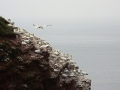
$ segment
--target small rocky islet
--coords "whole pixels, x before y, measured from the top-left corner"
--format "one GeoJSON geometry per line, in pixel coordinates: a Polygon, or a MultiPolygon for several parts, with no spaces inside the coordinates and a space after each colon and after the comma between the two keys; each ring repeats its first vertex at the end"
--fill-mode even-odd
{"type": "Polygon", "coordinates": [[[35,34],[30,34],[27,30],[16,27],[13,22],[9,19],[7,20],[2,17],[0,17],[0,90],[91,90],[91,80],[86,77],[87,73],[82,71],[76,63],[72,58],[72,55],[62,53],[60,50],[57,50],[53,49],[51,45],[47,42],[37,37],[33,35],[35,34]]]}

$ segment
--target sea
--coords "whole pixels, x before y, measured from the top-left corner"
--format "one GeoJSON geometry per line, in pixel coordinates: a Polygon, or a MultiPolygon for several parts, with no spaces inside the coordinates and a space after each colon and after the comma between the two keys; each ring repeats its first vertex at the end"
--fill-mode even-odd
{"type": "Polygon", "coordinates": [[[91,79],[91,90],[120,90],[120,25],[119,21],[109,20],[94,21],[85,19],[87,20],[84,21],[84,20],[71,21],[73,20],[58,20],[60,21],[54,20],[40,20],[27,20],[23,22],[20,21],[22,20],[17,20],[15,21],[17,26],[18,26],[22,29],[23,28],[27,30],[28,32],[33,33],[34,33],[34,35],[44,40],[46,41],[44,42],[49,42],[53,49],[60,50],[60,52],[67,54],[72,55],[73,60],[76,62],[79,67],[79,70],[83,70],[83,71],[88,73],[87,78],[91,79]],[[33,21],[35,25],[36,24],[41,25],[47,24],[51,24],[53,25],[45,28],[43,29],[45,30],[39,29],[35,29],[37,28],[33,27],[33,21]]]}

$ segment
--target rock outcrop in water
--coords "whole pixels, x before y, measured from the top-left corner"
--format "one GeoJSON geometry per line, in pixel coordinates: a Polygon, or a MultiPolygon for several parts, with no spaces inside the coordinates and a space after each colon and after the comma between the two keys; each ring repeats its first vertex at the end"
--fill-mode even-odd
{"type": "Polygon", "coordinates": [[[72,55],[66,54],[61,53],[59,50],[54,50],[48,42],[46,42],[23,29],[22,30],[19,28],[14,26],[14,22],[11,22],[9,19],[8,21],[1,17],[0,18],[0,90],[91,90],[91,80],[85,77],[86,73],[81,70],[79,72],[79,67],[72,59],[72,55]]]}

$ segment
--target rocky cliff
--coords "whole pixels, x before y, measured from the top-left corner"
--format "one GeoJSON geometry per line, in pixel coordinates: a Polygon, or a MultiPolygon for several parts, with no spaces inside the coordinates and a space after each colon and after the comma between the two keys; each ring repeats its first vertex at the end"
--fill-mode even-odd
{"type": "Polygon", "coordinates": [[[79,66],[72,59],[72,55],[62,53],[58,50],[53,49],[49,43],[44,41],[40,38],[37,37],[23,29],[18,28],[20,27],[15,27],[14,22],[10,22],[12,21],[10,19],[6,20],[2,17],[0,17],[0,90],[91,90],[91,80],[87,78],[86,77],[87,73],[86,73],[81,70],[79,70],[79,66]]]}

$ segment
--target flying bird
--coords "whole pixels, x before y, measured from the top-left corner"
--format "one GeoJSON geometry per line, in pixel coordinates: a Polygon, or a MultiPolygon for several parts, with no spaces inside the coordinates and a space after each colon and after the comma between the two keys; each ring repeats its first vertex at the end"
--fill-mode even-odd
{"type": "Polygon", "coordinates": [[[52,24],[50,25],[41,25],[39,26],[34,24],[32,25],[36,27],[35,28],[39,29],[43,29],[45,28],[43,27],[52,26],[52,24]]]}

